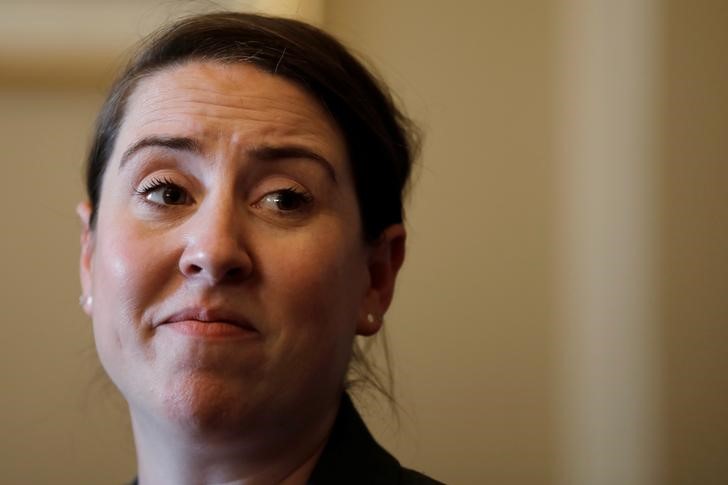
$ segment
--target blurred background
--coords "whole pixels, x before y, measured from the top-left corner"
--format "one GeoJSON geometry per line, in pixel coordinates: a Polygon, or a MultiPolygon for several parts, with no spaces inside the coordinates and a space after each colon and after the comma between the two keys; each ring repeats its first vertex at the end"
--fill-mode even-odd
{"type": "Polygon", "coordinates": [[[722,0],[495,0],[444,2],[418,0],[178,1],[0,0],[0,173],[3,216],[0,250],[5,256],[1,284],[3,345],[0,354],[0,484],[124,483],[136,473],[125,407],[97,363],[89,322],[78,308],[78,224],[73,209],[82,196],[82,169],[93,121],[110,81],[134,42],[162,23],[181,15],[222,7],[297,16],[331,30],[376,68],[425,132],[425,145],[409,201],[409,253],[387,324],[400,410],[398,419],[365,393],[358,399],[375,434],[405,464],[450,484],[728,484],[728,55],[728,3],[722,0]]]}

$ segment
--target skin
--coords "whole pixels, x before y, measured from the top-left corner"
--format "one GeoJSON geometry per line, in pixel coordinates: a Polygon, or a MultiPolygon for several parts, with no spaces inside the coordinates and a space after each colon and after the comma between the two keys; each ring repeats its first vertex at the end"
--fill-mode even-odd
{"type": "Polygon", "coordinates": [[[140,81],[131,99],[102,183],[96,227],[89,227],[89,202],[77,206],[82,222],[81,280],[84,294],[92,297],[83,307],[92,319],[97,349],[104,368],[129,403],[137,450],[140,483],[166,484],[207,483],[305,483],[322,448],[336,413],[355,335],[376,334],[392,297],[395,279],[404,257],[405,232],[401,225],[389,226],[375,244],[365,243],[345,144],[336,124],[315,100],[294,84],[245,64],[227,65],[209,62],[190,62],[162,70],[140,81]]]}

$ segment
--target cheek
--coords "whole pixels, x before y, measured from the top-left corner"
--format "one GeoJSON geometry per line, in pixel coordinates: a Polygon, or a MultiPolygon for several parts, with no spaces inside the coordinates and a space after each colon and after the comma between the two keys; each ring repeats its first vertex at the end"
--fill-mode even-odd
{"type": "Polygon", "coordinates": [[[144,329],[144,313],[150,304],[166,286],[161,279],[170,273],[163,260],[156,256],[165,253],[160,243],[151,244],[131,231],[113,230],[117,227],[129,227],[119,223],[115,227],[100,227],[95,253],[93,271],[93,324],[97,350],[104,366],[113,379],[117,381],[114,369],[122,365],[121,362],[130,355],[137,359],[143,357],[142,353],[150,351],[144,347],[144,340],[149,332],[144,329]]]}
{"type": "MultiPolygon", "coordinates": [[[[314,323],[317,319],[324,326],[343,314],[356,315],[359,303],[364,294],[365,284],[366,266],[362,256],[351,250],[351,245],[341,245],[325,240],[318,239],[306,244],[297,245],[286,251],[277,251],[275,255],[270,254],[274,263],[269,266],[270,287],[280,292],[281,304],[288,302],[298,309],[300,318],[304,321],[314,323]]],[[[354,323],[337,321],[337,324],[354,323]]]]}
{"type": "Polygon", "coordinates": [[[269,373],[272,382],[277,382],[278,391],[298,395],[316,394],[327,395],[342,384],[349,366],[356,326],[356,300],[343,288],[351,283],[340,278],[335,268],[324,268],[319,265],[297,264],[292,260],[291,273],[279,275],[275,299],[270,298],[268,322],[276,326],[276,338],[271,340],[269,373]]]}
{"type": "Polygon", "coordinates": [[[356,327],[360,306],[365,294],[367,280],[366,263],[363,252],[357,242],[347,242],[341,237],[323,239],[319,238],[304,241],[298,244],[287,244],[287,248],[271,249],[269,256],[260,259],[270,261],[263,269],[263,276],[266,280],[264,298],[268,300],[267,308],[274,313],[269,319],[278,326],[284,344],[294,349],[294,354],[316,352],[320,356],[337,354],[338,358],[349,355],[356,327]]]}
{"type": "Polygon", "coordinates": [[[133,236],[125,238],[123,234],[109,233],[109,237],[98,247],[94,270],[94,302],[98,298],[101,307],[114,312],[122,319],[127,318],[138,317],[145,304],[154,294],[154,289],[159,287],[159,280],[166,273],[161,270],[164,265],[162,260],[157,258],[156,254],[164,254],[163,250],[159,245],[147,244],[143,240],[133,236]]]}

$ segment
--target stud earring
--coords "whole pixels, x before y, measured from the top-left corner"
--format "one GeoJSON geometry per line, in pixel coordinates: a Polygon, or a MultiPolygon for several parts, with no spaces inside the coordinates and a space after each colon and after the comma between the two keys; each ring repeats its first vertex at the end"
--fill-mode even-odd
{"type": "Polygon", "coordinates": [[[83,295],[82,294],[79,298],[79,304],[81,307],[85,307],[91,305],[92,301],[93,301],[91,296],[83,295]]]}
{"type": "Polygon", "coordinates": [[[374,323],[376,320],[375,315],[372,313],[368,313],[366,317],[367,321],[370,323],[374,323]]]}

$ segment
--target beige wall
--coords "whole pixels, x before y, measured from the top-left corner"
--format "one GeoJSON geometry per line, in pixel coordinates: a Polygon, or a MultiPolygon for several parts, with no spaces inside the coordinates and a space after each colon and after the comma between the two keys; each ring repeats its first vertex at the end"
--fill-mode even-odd
{"type": "MultiPolygon", "coordinates": [[[[372,61],[425,130],[425,148],[410,201],[408,256],[392,311],[387,316],[400,407],[399,422],[365,396],[360,399],[376,436],[405,463],[449,483],[718,484],[728,480],[728,352],[728,189],[728,62],[723,51],[728,42],[728,9],[721,1],[640,0],[465,1],[448,4],[410,0],[333,0],[308,3],[298,10],[321,22],[372,61]]],[[[0,249],[5,256],[2,289],[4,343],[0,373],[0,483],[123,483],[135,470],[124,407],[97,364],[89,323],[77,307],[77,226],[73,208],[81,193],[82,161],[92,121],[105,84],[125,45],[175,11],[167,1],[125,2],[105,28],[88,28],[90,19],[108,18],[109,2],[0,2],[0,119],[4,220],[0,249]],[[31,24],[17,19],[43,11],[48,18],[31,24]],[[50,36],[58,55],[41,54],[50,36]]],[[[239,1],[230,6],[259,7],[268,2],[239,1]]]]}
{"type": "Polygon", "coordinates": [[[728,6],[725,2],[702,0],[689,5],[679,0],[670,0],[666,2],[665,20],[661,37],[664,47],[661,59],[663,67],[662,101],[659,128],[660,132],[661,170],[659,177],[659,253],[660,343],[662,351],[662,386],[661,405],[664,435],[665,483],[675,485],[686,483],[719,484],[728,482],[728,324],[728,57],[724,54],[728,41],[728,6]]]}
{"type": "Polygon", "coordinates": [[[99,95],[82,91],[46,91],[13,87],[0,91],[0,129],[3,150],[0,177],[3,181],[2,202],[5,211],[0,250],[6,258],[1,279],[3,344],[0,371],[0,433],[3,437],[0,446],[0,483],[121,483],[133,467],[124,409],[103,377],[94,351],[90,325],[77,306],[79,287],[77,281],[78,226],[73,207],[80,196],[82,158],[93,116],[101,99],[99,95]]]}

